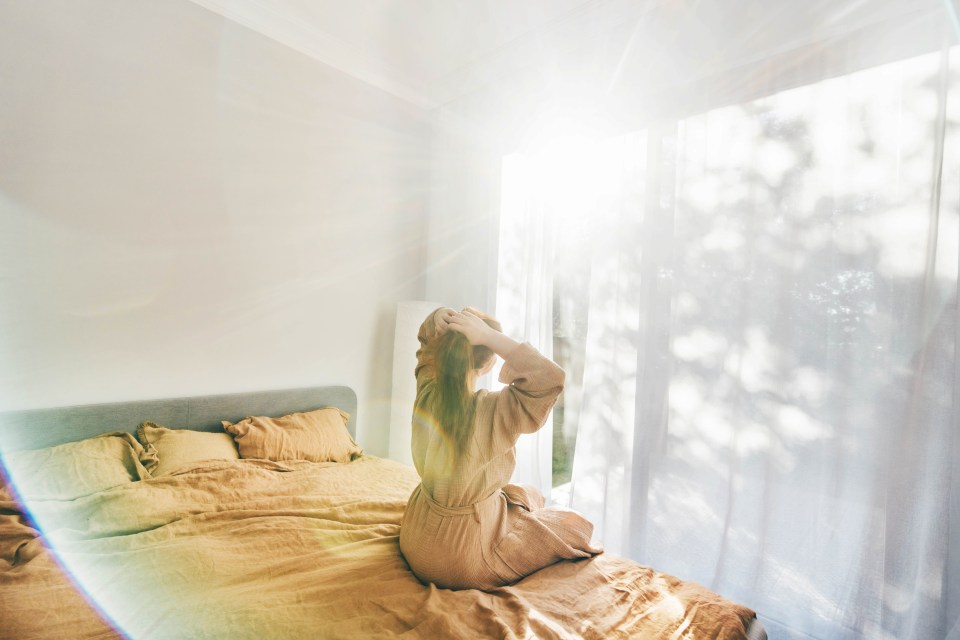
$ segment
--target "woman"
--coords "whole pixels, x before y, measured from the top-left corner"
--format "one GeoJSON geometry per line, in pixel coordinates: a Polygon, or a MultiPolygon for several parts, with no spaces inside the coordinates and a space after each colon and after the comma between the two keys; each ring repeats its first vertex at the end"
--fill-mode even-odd
{"type": "Polygon", "coordinates": [[[500,332],[500,323],[471,307],[459,312],[443,307],[430,314],[420,328],[412,443],[413,460],[422,481],[410,497],[401,526],[400,548],[412,570],[422,582],[453,589],[473,588],[488,589],[512,583],[558,560],[590,557],[602,551],[590,543],[592,524],[573,511],[544,507],[544,497],[534,488],[507,484],[515,466],[515,444],[520,434],[535,432],[542,426],[563,388],[564,371],[529,345],[519,343],[500,332]],[[505,360],[499,379],[508,386],[497,392],[474,391],[477,378],[492,369],[497,354],[505,360]]]}

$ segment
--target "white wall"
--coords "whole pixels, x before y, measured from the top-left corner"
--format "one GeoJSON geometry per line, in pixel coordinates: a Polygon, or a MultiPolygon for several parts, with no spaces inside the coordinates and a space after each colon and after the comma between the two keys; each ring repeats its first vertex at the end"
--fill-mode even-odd
{"type": "Polygon", "coordinates": [[[499,147],[487,145],[482,134],[489,130],[472,120],[464,120],[453,110],[441,107],[435,119],[429,211],[429,239],[425,280],[427,297],[454,308],[469,306],[492,310],[495,298],[496,270],[495,262],[500,202],[499,185],[501,156],[499,147]]]}
{"type": "Polygon", "coordinates": [[[0,3],[0,409],[7,409],[341,383],[353,386],[360,396],[359,439],[371,453],[386,454],[395,302],[424,296],[428,113],[183,0],[47,0],[0,3]]]}

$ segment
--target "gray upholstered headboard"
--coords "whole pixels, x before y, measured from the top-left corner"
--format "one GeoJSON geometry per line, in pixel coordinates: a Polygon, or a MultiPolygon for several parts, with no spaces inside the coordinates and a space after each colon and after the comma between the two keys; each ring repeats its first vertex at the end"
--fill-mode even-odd
{"type": "Polygon", "coordinates": [[[0,413],[0,451],[41,448],[78,440],[112,431],[125,431],[133,433],[141,422],[148,420],[164,426],[202,431],[222,431],[221,420],[236,421],[248,416],[279,416],[334,405],[350,414],[348,428],[352,436],[356,438],[356,419],[357,399],[353,389],[343,386],[325,386],[298,389],[229,394],[39,409],[0,413]]]}

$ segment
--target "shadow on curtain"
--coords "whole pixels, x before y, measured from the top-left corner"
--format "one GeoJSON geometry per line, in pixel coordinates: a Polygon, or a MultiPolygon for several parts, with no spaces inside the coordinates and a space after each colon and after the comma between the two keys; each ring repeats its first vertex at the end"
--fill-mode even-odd
{"type": "Polygon", "coordinates": [[[498,314],[519,315],[568,370],[568,385],[554,427],[573,454],[566,476],[554,469],[555,499],[588,515],[607,549],[710,587],[756,609],[772,637],[840,640],[960,638],[960,438],[958,432],[957,298],[960,226],[960,48],[941,51],[836,76],[739,104],[658,122],[637,133],[507,158],[505,169],[498,314]]]}

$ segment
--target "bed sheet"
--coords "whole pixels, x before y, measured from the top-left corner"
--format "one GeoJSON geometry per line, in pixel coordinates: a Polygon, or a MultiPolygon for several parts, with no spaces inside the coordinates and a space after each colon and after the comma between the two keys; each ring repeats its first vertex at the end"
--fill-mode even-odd
{"type": "Polygon", "coordinates": [[[408,496],[419,480],[412,468],[388,460],[367,456],[349,463],[275,463],[254,460],[216,461],[183,469],[174,475],[134,482],[71,501],[29,501],[25,504],[45,535],[40,536],[11,495],[0,495],[0,600],[3,610],[0,638],[331,638],[714,638],[725,640],[745,638],[754,613],[706,589],[611,554],[549,566],[514,585],[489,592],[444,590],[421,584],[409,570],[398,548],[399,525],[408,496]]]}

